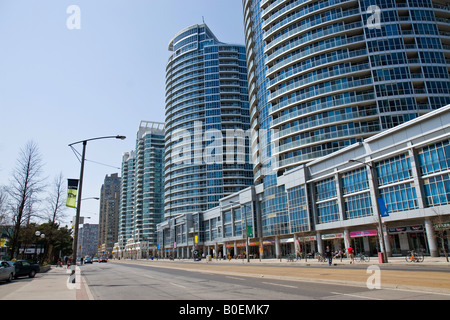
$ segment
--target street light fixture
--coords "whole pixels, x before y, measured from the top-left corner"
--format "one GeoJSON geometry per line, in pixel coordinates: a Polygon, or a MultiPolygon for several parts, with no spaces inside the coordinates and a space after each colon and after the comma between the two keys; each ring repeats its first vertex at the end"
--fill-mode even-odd
{"type": "MultiPolygon", "coordinates": [[[[90,141],[104,139],[109,139],[113,138],[123,140],[127,137],[119,135],[115,136],[107,136],[92,138],[75,142],[68,145],[70,147],[76,144],[82,143],[83,147],[82,152],[81,163],[80,176],[78,190],[78,196],[76,212],[75,227],[73,245],[73,257],[75,260],[74,264],[72,264],[72,274],[75,274],[75,269],[77,256],[78,242],[78,222],[80,217],[81,205],[82,188],[83,180],[84,168],[86,148],[87,142],[90,141]]],[[[73,280],[75,282],[75,276],[73,280]]]]}
{"type": "MultiPolygon", "coordinates": [[[[383,231],[382,223],[381,219],[380,206],[378,202],[377,193],[377,189],[375,186],[374,190],[377,200],[376,202],[378,219],[379,229],[382,246],[383,260],[383,262],[388,263],[387,253],[386,252],[386,248],[383,231]]],[[[371,173],[372,179],[373,180],[375,176],[374,170],[372,165],[358,160],[352,159],[350,159],[349,162],[353,162],[362,164],[369,168],[371,173]]]]}
{"type": "Polygon", "coordinates": [[[43,239],[45,238],[45,234],[40,232],[38,229],[37,231],[35,231],[36,240],[35,251],[35,260],[37,263],[38,259],[38,255],[37,250],[38,242],[39,238],[43,239]]]}

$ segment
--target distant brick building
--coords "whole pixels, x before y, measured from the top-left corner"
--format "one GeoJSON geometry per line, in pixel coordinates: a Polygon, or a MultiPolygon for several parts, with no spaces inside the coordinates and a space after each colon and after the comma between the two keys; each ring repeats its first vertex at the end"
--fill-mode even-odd
{"type": "Polygon", "coordinates": [[[105,176],[104,184],[102,185],[100,199],[99,221],[98,232],[98,250],[100,255],[105,254],[109,255],[112,252],[114,243],[118,240],[118,229],[119,215],[120,199],[121,179],[117,173],[105,176]]]}

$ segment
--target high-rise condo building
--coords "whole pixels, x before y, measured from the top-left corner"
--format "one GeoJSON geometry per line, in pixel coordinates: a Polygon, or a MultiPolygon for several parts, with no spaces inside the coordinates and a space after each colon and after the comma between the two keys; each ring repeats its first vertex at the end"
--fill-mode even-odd
{"type": "Polygon", "coordinates": [[[80,226],[78,238],[78,244],[80,249],[77,253],[77,258],[83,258],[87,256],[93,257],[98,254],[103,254],[99,249],[97,245],[98,241],[99,229],[99,224],[90,224],[86,223],[80,226]]]}
{"type": "Polygon", "coordinates": [[[135,205],[135,174],[136,156],[136,152],[134,151],[123,153],[122,160],[122,178],[121,189],[120,208],[119,217],[118,240],[118,244],[115,246],[114,251],[116,254],[118,250],[123,251],[128,239],[131,239],[133,234],[133,220],[135,205]]]}
{"type": "Polygon", "coordinates": [[[98,245],[101,253],[110,254],[113,250],[114,243],[118,241],[118,230],[119,214],[120,202],[121,180],[117,173],[116,173],[105,176],[104,183],[101,188],[100,197],[99,223],[98,228],[98,245]]]}
{"type": "Polygon", "coordinates": [[[136,150],[129,153],[124,153],[122,164],[122,189],[118,245],[123,257],[126,249],[129,256],[140,257],[148,256],[149,252],[156,246],[156,225],[162,221],[163,217],[163,168],[164,146],[164,123],[145,121],[141,121],[137,134],[136,145],[136,150]]]}
{"type": "Polygon", "coordinates": [[[290,233],[286,194],[284,187],[277,183],[277,177],[296,166],[326,155],[450,103],[450,6],[446,0],[325,0],[316,1],[294,0],[243,0],[244,23],[246,42],[252,139],[253,170],[256,187],[261,196],[262,229],[263,235],[267,236],[290,233]]]}
{"type": "Polygon", "coordinates": [[[220,43],[206,24],[192,26],[181,31],[173,37],[169,44],[169,49],[172,53],[166,67],[166,82],[165,157],[164,184],[165,200],[164,204],[165,218],[173,217],[182,214],[203,211],[218,205],[220,198],[238,191],[253,183],[249,143],[249,111],[245,47],[240,45],[220,43]]]}

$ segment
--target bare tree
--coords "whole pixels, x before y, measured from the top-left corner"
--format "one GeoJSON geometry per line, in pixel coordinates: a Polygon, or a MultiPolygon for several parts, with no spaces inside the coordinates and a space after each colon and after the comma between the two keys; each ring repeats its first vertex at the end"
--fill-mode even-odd
{"type": "Polygon", "coordinates": [[[48,219],[52,226],[53,225],[66,217],[65,212],[66,206],[65,202],[65,198],[66,190],[64,177],[62,173],[54,178],[53,183],[50,187],[49,195],[47,199],[48,207],[48,219]]]}
{"type": "Polygon", "coordinates": [[[5,226],[7,223],[7,208],[7,193],[5,187],[1,186],[0,187],[0,226],[5,226]]]}
{"type": "Polygon", "coordinates": [[[24,222],[29,221],[33,213],[33,207],[38,201],[38,197],[44,188],[44,181],[41,177],[43,166],[42,159],[37,144],[30,140],[20,151],[16,166],[12,175],[12,180],[8,190],[10,198],[13,225],[14,225],[11,243],[11,254],[14,255],[19,251],[18,243],[20,227],[24,222]]]}
{"type": "Polygon", "coordinates": [[[450,216],[446,214],[441,213],[435,209],[433,207],[433,211],[435,214],[435,216],[431,218],[431,221],[434,225],[435,233],[433,236],[439,239],[440,239],[441,247],[442,252],[443,252],[447,262],[449,262],[449,258],[448,253],[445,246],[445,241],[447,238],[447,233],[449,232],[450,220],[450,216]]]}
{"type": "Polygon", "coordinates": [[[65,201],[65,195],[66,191],[64,178],[62,173],[54,178],[53,183],[50,187],[49,195],[46,200],[48,206],[47,210],[49,225],[46,235],[46,241],[47,243],[45,253],[46,251],[45,260],[50,260],[53,255],[54,242],[54,238],[59,226],[57,222],[61,220],[66,217],[64,212],[66,208],[65,201]]]}

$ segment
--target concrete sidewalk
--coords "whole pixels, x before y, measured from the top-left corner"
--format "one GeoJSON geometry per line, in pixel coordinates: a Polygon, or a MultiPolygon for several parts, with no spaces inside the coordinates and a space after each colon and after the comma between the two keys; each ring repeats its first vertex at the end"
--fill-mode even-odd
{"type": "Polygon", "coordinates": [[[9,284],[11,291],[9,294],[0,297],[0,300],[94,300],[82,276],[77,278],[81,280],[79,284],[75,284],[69,283],[70,269],[52,266],[50,270],[44,273],[39,273],[32,279],[28,278],[18,279],[9,284]]]}

